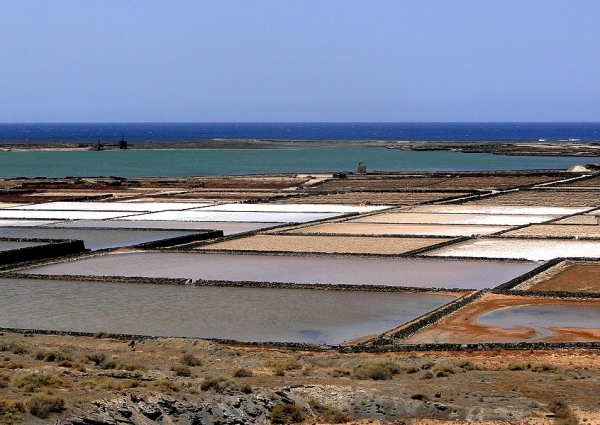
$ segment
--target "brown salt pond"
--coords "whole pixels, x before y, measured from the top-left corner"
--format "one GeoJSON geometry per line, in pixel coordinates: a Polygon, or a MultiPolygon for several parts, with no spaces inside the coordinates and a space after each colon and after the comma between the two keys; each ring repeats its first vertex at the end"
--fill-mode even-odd
{"type": "Polygon", "coordinates": [[[569,238],[600,238],[600,226],[596,225],[561,224],[557,225],[533,225],[503,233],[503,237],[537,237],[542,238],[546,237],[569,238]]]}
{"type": "Polygon", "coordinates": [[[41,228],[5,227],[0,229],[0,238],[23,238],[46,239],[72,239],[83,240],[86,248],[93,250],[130,246],[150,242],[194,234],[196,232],[190,231],[156,230],[146,230],[140,229],[136,230],[126,229],[113,230],[109,229],[61,228],[41,228]]]}
{"type": "Polygon", "coordinates": [[[186,285],[164,285],[25,279],[0,279],[0,328],[37,329],[64,331],[99,332],[146,335],[232,339],[240,341],[270,341],[335,344],[385,332],[456,299],[456,295],[424,293],[345,291],[335,290],[242,288],[186,285]]]}
{"type": "Polygon", "coordinates": [[[151,277],[261,282],[280,282],[306,284],[338,284],[403,286],[427,288],[444,288],[475,289],[492,288],[533,269],[537,265],[527,262],[447,261],[432,259],[364,258],[309,256],[253,255],[202,253],[146,252],[130,252],[103,255],[28,269],[22,273],[57,275],[69,275],[151,277]]]}
{"type": "Polygon", "coordinates": [[[556,342],[597,341],[600,337],[600,302],[592,300],[573,300],[511,296],[488,293],[478,300],[430,327],[402,341],[408,343],[436,342],[441,343],[515,342],[532,341],[556,342]]]}
{"type": "Polygon", "coordinates": [[[569,261],[565,261],[542,276],[534,278],[515,288],[521,290],[550,291],[581,292],[600,292],[600,262],[586,263],[582,263],[569,261]]]}
{"type": "Polygon", "coordinates": [[[510,229],[510,227],[504,226],[455,225],[417,224],[370,223],[357,222],[354,221],[350,222],[320,224],[290,231],[289,233],[312,233],[335,234],[372,235],[408,235],[431,236],[448,236],[453,237],[477,235],[486,235],[510,229]]]}
{"type": "Polygon", "coordinates": [[[356,254],[397,255],[404,254],[414,250],[427,247],[451,240],[447,238],[388,238],[361,236],[314,236],[292,235],[258,235],[250,237],[230,240],[204,246],[200,250],[252,251],[274,252],[321,253],[328,254],[333,253],[356,254]]]}

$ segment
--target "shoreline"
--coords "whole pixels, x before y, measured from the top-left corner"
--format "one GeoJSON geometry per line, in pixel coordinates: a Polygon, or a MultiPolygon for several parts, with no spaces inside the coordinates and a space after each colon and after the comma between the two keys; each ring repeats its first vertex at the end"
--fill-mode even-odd
{"type": "MultiPolygon", "coordinates": [[[[214,139],[204,140],[200,139],[189,141],[153,141],[129,142],[128,149],[135,150],[256,150],[287,149],[313,147],[337,147],[344,146],[377,147],[410,151],[448,151],[464,153],[490,153],[496,155],[519,156],[600,156],[600,142],[546,141],[541,142],[523,141],[475,141],[471,142],[457,141],[392,141],[370,140],[283,140],[261,139],[214,139]]],[[[96,143],[92,142],[66,142],[29,141],[25,143],[21,140],[0,142],[0,151],[81,151],[92,150],[96,143]]],[[[102,150],[118,150],[117,143],[106,143],[102,145],[102,150]]]]}

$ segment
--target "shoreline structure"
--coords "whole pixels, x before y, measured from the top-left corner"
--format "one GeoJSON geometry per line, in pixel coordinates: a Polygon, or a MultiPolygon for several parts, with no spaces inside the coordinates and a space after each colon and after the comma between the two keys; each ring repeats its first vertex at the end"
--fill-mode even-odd
{"type": "MultiPolygon", "coordinates": [[[[562,141],[540,141],[536,142],[526,141],[519,142],[513,141],[474,141],[470,142],[458,141],[397,141],[363,140],[359,141],[347,140],[283,140],[261,139],[211,139],[207,140],[181,141],[163,141],[129,142],[127,148],[136,150],[191,149],[287,149],[297,147],[315,147],[348,146],[378,147],[411,151],[449,151],[467,153],[489,153],[497,155],[528,156],[597,156],[600,152],[600,142],[562,141]]],[[[81,142],[59,142],[29,141],[25,143],[21,140],[0,143],[0,150],[12,150],[16,151],[31,150],[93,150],[97,143],[81,142]]],[[[110,142],[103,145],[105,150],[118,150],[118,144],[110,142]]]]}

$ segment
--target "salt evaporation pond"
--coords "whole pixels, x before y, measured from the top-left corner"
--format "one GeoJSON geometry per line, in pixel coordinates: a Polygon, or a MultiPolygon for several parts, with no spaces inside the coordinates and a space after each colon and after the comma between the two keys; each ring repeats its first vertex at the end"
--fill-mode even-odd
{"type": "Polygon", "coordinates": [[[579,213],[589,210],[591,208],[571,207],[556,207],[534,206],[519,206],[499,205],[464,204],[460,205],[429,205],[419,206],[411,209],[411,212],[440,213],[480,214],[498,214],[521,215],[567,215],[579,213]]]}
{"type": "Polygon", "coordinates": [[[60,202],[51,202],[36,204],[15,206],[9,209],[30,210],[63,211],[103,211],[140,212],[153,212],[173,210],[182,210],[213,205],[212,203],[195,203],[173,202],[66,202],[62,201],[60,202]]]}
{"type": "Polygon", "coordinates": [[[509,238],[499,239],[488,239],[474,240],[456,244],[429,252],[424,255],[435,257],[462,257],[508,259],[523,259],[531,261],[545,261],[555,258],[600,258],[600,241],[578,240],[542,240],[509,238]]]}
{"type": "Polygon", "coordinates": [[[243,233],[251,231],[270,228],[282,225],[282,223],[271,223],[249,222],[235,223],[237,222],[208,222],[154,221],[126,221],[110,220],[106,221],[82,220],[83,221],[64,222],[60,222],[50,225],[65,228],[78,228],[82,227],[93,228],[134,229],[159,229],[182,230],[222,230],[224,235],[229,235],[243,233]]]}
{"type": "Polygon", "coordinates": [[[342,215],[342,213],[322,213],[300,212],[254,212],[232,211],[204,211],[204,209],[196,210],[174,211],[166,211],[125,217],[121,217],[122,220],[126,220],[143,221],[147,220],[156,221],[191,221],[214,222],[262,222],[299,223],[332,218],[342,215]]]}
{"type": "MultiPolygon", "coordinates": [[[[36,242],[16,241],[0,241],[0,251],[6,251],[19,249],[43,245],[47,243],[43,242],[36,242]]],[[[5,236],[0,236],[1,237],[7,237],[5,236]]],[[[61,238],[64,239],[66,238],[61,238]]]]}
{"type": "Polygon", "coordinates": [[[186,285],[163,285],[64,281],[25,279],[0,279],[0,327],[28,329],[114,333],[232,339],[243,341],[272,341],[335,344],[365,336],[383,333],[454,300],[457,296],[436,294],[390,293],[347,291],[326,291],[306,289],[273,289],[257,288],[201,287],[186,285]]]}
{"type": "Polygon", "coordinates": [[[253,204],[246,204],[236,203],[234,204],[223,204],[210,206],[202,209],[205,211],[226,211],[249,212],[290,212],[327,213],[364,213],[390,208],[387,206],[357,206],[347,205],[325,204],[263,204],[259,203],[253,204]]]}
{"type": "Polygon", "coordinates": [[[510,229],[510,227],[504,226],[453,225],[417,224],[370,223],[348,222],[334,223],[321,224],[290,231],[288,233],[302,234],[307,233],[338,234],[346,235],[350,234],[355,235],[409,235],[432,236],[449,236],[453,237],[458,236],[485,235],[494,233],[510,229]]]}
{"type": "Polygon", "coordinates": [[[540,223],[557,218],[552,215],[536,215],[514,214],[480,214],[440,213],[432,213],[428,214],[424,213],[386,213],[353,220],[352,222],[377,223],[394,223],[419,224],[487,225],[518,226],[533,223],[540,223]]]}
{"type": "Polygon", "coordinates": [[[0,238],[61,239],[74,239],[83,240],[86,248],[93,250],[129,246],[165,239],[190,235],[195,232],[191,231],[151,230],[134,230],[126,229],[112,230],[108,229],[62,228],[24,228],[20,227],[12,228],[0,228],[0,238]]]}
{"type": "Polygon", "coordinates": [[[477,321],[483,325],[499,327],[507,329],[512,329],[518,327],[526,327],[535,329],[540,335],[530,339],[528,341],[543,339],[551,335],[551,328],[600,328],[600,304],[586,306],[578,305],[577,306],[561,305],[535,305],[513,306],[504,308],[487,313],[479,317],[477,321]]]}
{"type": "Polygon", "coordinates": [[[7,219],[60,220],[76,220],[80,219],[101,220],[127,216],[140,213],[134,212],[119,212],[97,211],[64,211],[60,210],[56,211],[52,210],[28,210],[6,209],[0,209],[0,219],[7,219]]]}
{"type": "Polygon", "coordinates": [[[533,269],[536,264],[526,263],[460,261],[447,261],[423,259],[323,257],[297,256],[180,253],[156,252],[131,252],[110,254],[62,263],[57,263],[27,270],[23,273],[55,275],[73,275],[184,278],[189,279],[301,283],[373,285],[471,289],[492,288],[533,269]]]}

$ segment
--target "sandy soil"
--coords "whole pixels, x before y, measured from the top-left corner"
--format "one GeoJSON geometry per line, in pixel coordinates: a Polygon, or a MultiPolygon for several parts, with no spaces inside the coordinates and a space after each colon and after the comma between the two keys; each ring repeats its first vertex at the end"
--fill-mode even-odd
{"type": "MultiPolygon", "coordinates": [[[[495,310],[512,306],[531,305],[561,305],[580,306],[598,303],[594,301],[580,301],[510,296],[488,293],[479,300],[471,304],[436,324],[403,341],[407,343],[421,343],[434,341],[440,343],[468,343],[491,342],[513,342],[524,341],[538,336],[537,330],[525,326],[511,329],[482,325],[477,322],[478,317],[495,310]]],[[[600,328],[575,329],[571,328],[551,328],[552,334],[548,337],[541,340],[547,342],[582,341],[597,341],[600,337],[600,328]]]]}
{"type": "Polygon", "coordinates": [[[371,254],[399,255],[414,250],[450,240],[449,238],[392,238],[337,236],[304,236],[270,235],[257,235],[251,237],[216,243],[198,249],[203,250],[221,250],[242,251],[295,252],[326,253],[371,254]]]}

